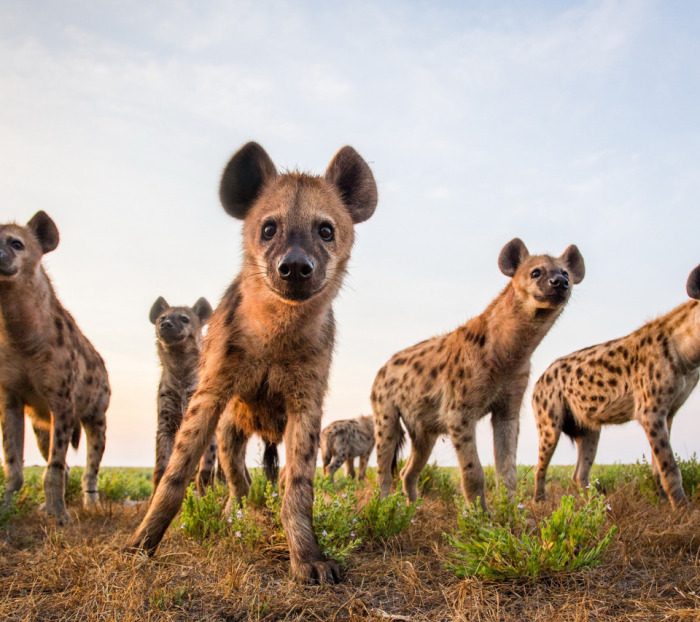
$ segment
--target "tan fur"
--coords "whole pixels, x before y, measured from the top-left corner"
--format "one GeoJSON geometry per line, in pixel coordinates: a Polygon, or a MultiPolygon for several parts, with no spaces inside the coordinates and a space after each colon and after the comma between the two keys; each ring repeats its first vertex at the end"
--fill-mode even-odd
{"type": "Polygon", "coordinates": [[[321,431],[320,447],[325,474],[333,481],[335,472],[345,463],[346,467],[346,474],[350,477],[355,478],[354,458],[359,456],[359,480],[364,480],[369,459],[374,447],[374,428],[372,416],[362,416],[356,419],[340,420],[331,423],[321,431]]]}
{"type": "Polygon", "coordinates": [[[376,204],[376,187],[370,170],[353,148],[345,147],[335,155],[323,178],[297,173],[278,175],[273,164],[259,145],[250,142],[235,154],[224,171],[220,193],[225,209],[243,221],[244,260],[242,269],[212,316],[202,355],[199,382],[176,437],[174,451],[147,514],[129,545],[153,552],[181,504],[185,488],[211,435],[216,428],[220,454],[232,500],[248,492],[243,452],[248,437],[256,432],[272,444],[284,439],[286,450],[286,483],[281,515],[289,544],[292,574],[300,580],[335,581],[339,575],[336,563],[322,556],[312,527],[313,481],[321,425],[322,403],[326,391],[334,338],[334,321],[331,303],[340,288],[354,239],[353,224],[370,218],[376,204]],[[331,228],[334,235],[329,241],[320,237],[331,228]]]}
{"type": "Polygon", "coordinates": [[[622,423],[635,419],[642,425],[652,448],[652,468],[661,496],[669,498],[674,507],[685,502],[681,476],[670,445],[670,431],[673,418],[698,382],[700,365],[700,303],[693,300],[680,305],[669,313],[648,323],[627,336],[575,352],[555,361],[538,380],[533,391],[533,406],[539,433],[539,457],[536,480],[536,499],[544,499],[546,472],[562,430],[577,442],[578,459],[573,479],[582,486],[587,486],[602,426],[622,423]]]}
{"type": "MultiPolygon", "coordinates": [[[[158,389],[158,424],[156,438],[156,460],[153,477],[154,493],[164,472],[171,453],[176,432],[180,425],[190,398],[196,388],[203,327],[213,312],[206,298],[200,298],[193,307],[183,306],[171,307],[164,298],[159,297],[152,306],[149,315],[150,321],[155,325],[157,349],[162,371],[158,389]]],[[[205,488],[213,482],[216,459],[216,441],[213,436],[200,462],[196,479],[197,491],[202,494],[205,488]]]]}
{"type": "Polygon", "coordinates": [[[412,440],[412,453],[401,474],[404,491],[411,501],[416,500],[418,475],[428,460],[437,436],[448,433],[455,446],[461,470],[463,493],[472,502],[478,497],[484,505],[484,476],[477,452],[475,434],[477,421],[490,412],[492,417],[496,471],[509,490],[515,489],[517,443],[520,406],[529,376],[531,354],[559,315],[570,296],[568,269],[575,284],[584,277],[583,259],[576,248],[571,245],[559,259],[544,255],[530,256],[522,242],[516,238],[502,250],[499,262],[502,272],[514,278],[482,314],[450,333],[429,339],[397,353],[378,371],[372,390],[371,399],[374,410],[379,482],[382,495],[388,494],[391,486],[391,469],[400,439],[402,419],[412,440]],[[556,292],[551,285],[553,278],[560,285],[566,281],[556,292]]]}
{"type": "Polygon", "coordinates": [[[30,417],[42,455],[48,463],[44,478],[46,512],[62,524],[69,520],[65,505],[66,454],[70,441],[77,448],[81,423],[87,435],[87,464],[82,480],[83,501],[87,507],[98,501],[97,476],[105,444],[105,412],[109,403],[110,391],[104,362],[58,299],[41,262],[43,254],[54,249],[58,243],[58,231],[49,216],[40,210],[25,227],[13,224],[0,225],[0,421],[2,425],[5,464],[6,504],[23,484],[24,413],[30,417]]]}

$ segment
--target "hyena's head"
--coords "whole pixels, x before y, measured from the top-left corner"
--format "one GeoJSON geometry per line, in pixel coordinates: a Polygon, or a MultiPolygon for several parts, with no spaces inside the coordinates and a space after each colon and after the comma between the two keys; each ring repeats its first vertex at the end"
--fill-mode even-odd
{"type": "Polygon", "coordinates": [[[199,345],[201,338],[202,328],[212,314],[212,309],[208,301],[202,297],[191,307],[183,306],[171,307],[163,297],[159,297],[153,304],[149,313],[149,318],[156,328],[156,336],[159,343],[166,347],[172,346],[199,345]]]}
{"type": "Polygon", "coordinates": [[[59,241],[58,229],[52,219],[44,211],[38,211],[25,226],[10,224],[0,225],[0,282],[19,281],[23,279],[30,279],[36,272],[43,255],[55,249],[59,241]]]}
{"type": "Polygon", "coordinates": [[[698,265],[690,274],[688,278],[686,287],[688,295],[693,299],[700,300],[700,265],[698,265]]]}
{"type": "Polygon", "coordinates": [[[340,286],[354,241],[354,225],[371,217],[377,204],[377,189],[371,170],[358,153],[350,146],[343,147],[332,159],[323,177],[292,172],[279,174],[270,158],[259,144],[252,142],[242,147],[231,159],[225,169],[221,180],[220,197],[225,210],[231,215],[244,221],[244,280],[261,285],[279,299],[292,304],[299,304],[324,293],[332,297],[340,286]]]}
{"type": "Polygon", "coordinates": [[[506,275],[512,277],[512,282],[516,297],[527,308],[533,311],[561,310],[570,297],[572,286],[581,282],[585,274],[585,267],[583,257],[575,245],[568,246],[560,257],[545,255],[530,255],[526,246],[519,238],[515,238],[505,245],[501,251],[498,262],[500,270],[506,275]]]}

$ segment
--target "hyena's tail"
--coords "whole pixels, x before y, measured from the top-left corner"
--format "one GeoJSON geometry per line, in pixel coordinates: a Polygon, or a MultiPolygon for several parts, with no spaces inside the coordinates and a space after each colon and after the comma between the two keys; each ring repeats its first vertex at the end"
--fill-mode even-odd
{"type": "Polygon", "coordinates": [[[78,449],[81,437],[81,426],[78,420],[74,425],[71,438],[71,444],[74,449],[78,449]]]}
{"type": "Polygon", "coordinates": [[[329,466],[332,459],[331,443],[329,441],[329,436],[325,431],[321,433],[320,444],[322,459],[323,467],[326,468],[329,466]]]}
{"type": "Polygon", "coordinates": [[[279,474],[279,457],[277,444],[268,442],[266,440],[263,456],[263,469],[267,480],[273,483],[276,482],[279,474]]]}
{"type": "Polygon", "coordinates": [[[395,421],[395,428],[394,433],[397,440],[392,458],[391,469],[392,476],[396,475],[398,468],[398,462],[400,454],[405,444],[405,432],[400,422],[401,416],[399,411],[395,421]]]}
{"type": "Polygon", "coordinates": [[[573,443],[578,438],[584,436],[586,432],[586,428],[581,425],[575,418],[565,400],[563,400],[563,407],[562,432],[568,436],[573,443]]]}

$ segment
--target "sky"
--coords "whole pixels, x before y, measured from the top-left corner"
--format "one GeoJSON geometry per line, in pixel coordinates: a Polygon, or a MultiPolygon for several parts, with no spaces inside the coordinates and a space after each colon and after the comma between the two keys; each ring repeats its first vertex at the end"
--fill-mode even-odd
{"type": "MultiPolygon", "coordinates": [[[[216,303],[241,266],[240,223],[227,216],[218,202],[218,177],[232,153],[250,139],[262,144],[278,167],[322,173],[338,147],[351,143],[373,168],[380,194],[374,218],[359,225],[349,274],[334,307],[339,329],[323,423],[370,412],[369,393],[375,373],[393,353],[425,338],[453,329],[483,310],[508,281],[497,268],[498,252],[513,236],[522,237],[532,253],[560,254],[569,243],[578,244],[588,269],[566,309],[533,356],[531,385],[556,357],[625,334],[684,301],[686,276],[699,263],[700,163],[700,13],[692,2],[603,1],[585,2],[129,2],[40,2],[5,0],[0,6],[0,221],[27,222],[39,208],[49,212],[59,228],[62,243],[44,260],[59,296],[107,362],[113,392],[103,466],[153,465],[158,361],[148,311],[158,295],[175,304],[193,304],[201,295],[216,303]]],[[[649,447],[635,422],[603,429],[597,461],[607,463],[649,459],[649,447]]],[[[683,458],[700,451],[700,392],[694,393],[674,421],[672,446],[683,458]]],[[[536,463],[537,437],[528,390],[522,408],[518,462],[536,463]]],[[[481,462],[494,462],[488,416],[477,428],[481,462]]],[[[443,438],[432,455],[439,464],[457,463],[450,442],[443,438]]],[[[576,451],[563,438],[552,462],[572,463],[576,451]]],[[[42,464],[34,439],[27,435],[25,464],[42,464]]],[[[68,456],[70,464],[83,464],[85,447],[68,456]]],[[[258,445],[251,443],[249,462],[259,461],[258,445]]]]}

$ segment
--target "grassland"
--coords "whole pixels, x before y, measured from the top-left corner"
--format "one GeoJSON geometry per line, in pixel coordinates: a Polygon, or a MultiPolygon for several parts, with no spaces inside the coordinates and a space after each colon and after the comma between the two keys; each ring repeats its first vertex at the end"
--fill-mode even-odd
{"type": "MultiPolygon", "coordinates": [[[[259,484],[232,523],[220,520],[216,495],[210,508],[196,505],[188,511],[195,527],[182,520],[173,525],[154,559],[124,554],[120,548],[143,514],[150,489],[147,469],[103,469],[100,480],[101,508],[88,514],[79,507],[79,469],[72,471],[67,493],[73,522],[65,528],[54,528],[41,513],[41,469],[27,469],[27,482],[12,511],[0,515],[0,621],[50,620],[218,620],[230,622],[248,620],[519,621],[700,620],[700,465],[693,460],[682,463],[686,490],[692,496],[688,508],[674,512],[656,497],[647,464],[596,467],[593,476],[604,496],[606,529],[615,528],[599,564],[572,572],[545,573],[536,579],[521,577],[503,580],[458,576],[451,568],[454,550],[445,534],[454,534],[462,508],[454,498],[456,475],[453,469],[431,468],[422,480],[423,501],[414,514],[388,517],[385,510],[364,511],[373,500],[373,472],[365,485],[357,487],[341,482],[334,489],[319,481],[319,491],[329,502],[318,509],[330,547],[352,543],[345,562],[344,582],[335,586],[300,586],[288,579],[288,552],[275,512],[276,497],[259,484]],[[361,530],[363,517],[401,527],[397,536],[388,531],[361,530]],[[199,533],[202,521],[211,532],[199,533]]],[[[523,522],[535,527],[547,519],[565,494],[577,492],[570,483],[571,467],[553,467],[547,503],[531,504],[532,470],[520,468],[523,522]]],[[[489,471],[489,497],[493,496],[493,474],[489,471]]]]}

